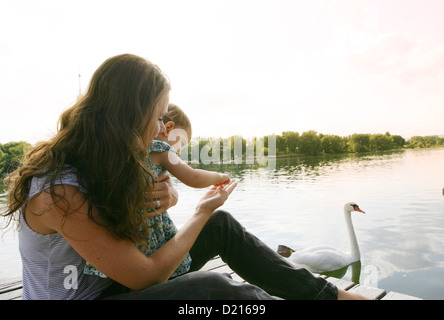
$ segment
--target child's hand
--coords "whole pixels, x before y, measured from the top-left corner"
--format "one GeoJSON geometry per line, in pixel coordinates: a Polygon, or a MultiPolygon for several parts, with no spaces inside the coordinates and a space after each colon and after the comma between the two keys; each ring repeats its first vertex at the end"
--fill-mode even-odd
{"type": "Polygon", "coordinates": [[[220,182],[214,185],[217,187],[222,187],[228,184],[230,181],[231,180],[229,176],[225,174],[221,174],[220,172],[219,176],[220,174],[220,182]]]}

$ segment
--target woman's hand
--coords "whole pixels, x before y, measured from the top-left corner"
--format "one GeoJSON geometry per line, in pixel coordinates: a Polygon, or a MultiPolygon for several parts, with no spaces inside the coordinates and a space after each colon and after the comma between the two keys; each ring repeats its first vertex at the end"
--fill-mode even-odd
{"type": "Polygon", "coordinates": [[[208,192],[202,197],[197,206],[196,211],[205,213],[210,215],[218,208],[223,205],[237,185],[239,183],[235,180],[231,180],[227,183],[222,185],[216,186],[212,186],[208,192]]]}
{"type": "Polygon", "coordinates": [[[147,202],[146,209],[151,209],[154,210],[145,214],[150,217],[154,217],[162,213],[172,207],[176,205],[178,201],[178,193],[172,184],[170,176],[162,172],[158,177],[154,186],[151,196],[154,200],[147,202]]]}

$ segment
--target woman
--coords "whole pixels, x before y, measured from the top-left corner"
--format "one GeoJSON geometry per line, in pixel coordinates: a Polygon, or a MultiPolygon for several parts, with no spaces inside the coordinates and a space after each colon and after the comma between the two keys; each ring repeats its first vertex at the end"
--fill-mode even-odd
{"type": "Polygon", "coordinates": [[[274,299],[278,297],[288,299],[304,298],[308,299],[339,298],[347,294],[322,279],[314,277],[305,269],[295,269],[251,234],[245,231],[233,217],[224,211],[214,211],[225,202],[237,184],[234,180],[222,187],[212,187],[199,202],[193,215],[172,239],[148,257],[135,247],[134,242],[145,240],[149,230],[146,217],[155,208],[154,214],[159,214],[177,203],[177,194],[168,176],[153,177],[144,160],[152,140],[163,128],[162,118],[168,107],[170,84],[158,67],[138,56],[124,54],[107,59],[94,74],[87,92],[75,105],[62,114],[57,133],[51,140],[38,144],[26,157],[21,167],[9,177],[8,210],[5,215],[12,219],[17,213],[20,224],[19,243],[23,264],[23,299],[96,299],[103,298],[134,299],[274,299]],[[192,259],[191,271],[197,270],[207,261],[218,254],[237,272],[248,281],[257,285],[239,284],[220,274],[208,272],[193,272],[167,280],[189,252],[192,259]],[[82,272],[86,261],[108,277],[101,277],[82,272]]]}

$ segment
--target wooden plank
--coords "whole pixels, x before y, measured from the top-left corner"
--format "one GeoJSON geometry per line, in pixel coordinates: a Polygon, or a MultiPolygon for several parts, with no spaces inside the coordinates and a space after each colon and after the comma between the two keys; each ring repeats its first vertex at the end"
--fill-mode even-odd
{"type": "Polygon", "coordinates": [[[326,280],[332,283],[338,287],[339,289],[348,290],[355,286],[356,286],[356,284],[352,282],[347,280],[330,277],[326,277],[328,278],[326,280]]]}
{"type": "Polygon", "coordinates": [[[206,271],[210,270],[226,265],[226,263],[222,261],[222,259],[217,257],[207,262],[201,269],[201,270],[206,271]]]}
{"type": "Polygon", "coordinates": [[[10,279],[7,281],[4,279],[1,280],[0,285],[0,300],[12,300],[16,299],[21,298],[22,292],[22,281],[21,277],[17,277],[17,278],[10,279]]]}
{"type": "Polygon", "coordinates": [[[230,269],[228,265],[224,265],[217,268],[211,270],[214,271],[215,271],[219,273],[227,273],[231,275],[232,274],[234,274],[234,272],[231,268],[230,269]]]}
{"type": "Polygon", "coordinates": [[[350,292],[356,293],[371,299],[374,299],[378,300],[382,298],[382,297],[386,295],[386,291],[383,289],[371,287],[366,285],[359,284],[347,290],[350,292]]]}
{"type": "Polygon", "coordinates": [[[201,270],[209,270],[221,273],[228,273],[233,279],[234,280],[240,282],[244,282],[246,281],[237,274],[226,264],[219,258],[217,258],[208,262],[201,270]],[[217,261],[212,261],[215,260],[217,261]]]}
{"type": "Polygon", "coordinates": [[[395,292],[390,292],[386,294],[381,300],[423,300],[423,299],[416,297],[408,295],[395,292]]]}
{"type": "Polygon", "coordinates": [[[0,293],[2,293],[10,291],[16,289],[17,287],[21,288],[22,286],[22,281],[21,277],[16,277],[18,278],[9,279],[7,282],[6,280],[2,280],[0,283],[0,293]]]}
{"type": "Polygon", "coordinates": [[[0,300],[21,300],[22,296],[22,288],[20,288],[13,291],[11,291],[4,293],[0,293],[0,300]]]}
{"type": "Polygon", "coordinates": [[[240,282],[247,282],[237,274],[233,272],[233,274],[231,274],[231,276],[233,279],[234,280],[240,282]]]}

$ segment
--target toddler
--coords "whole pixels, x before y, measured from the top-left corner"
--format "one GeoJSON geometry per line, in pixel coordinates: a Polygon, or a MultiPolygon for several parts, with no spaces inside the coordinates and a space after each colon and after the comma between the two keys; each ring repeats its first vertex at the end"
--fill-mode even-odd
{"type": "MultiPolygon", "coordinates": [[[[191,122],[185,113],[176,104],[170,104],[167,113],[163,118],[165,129],[161,131],[151,145],[146,160],[154,174],[157,176],[166,171],[168,171],[179,180],[183,183],[191,187],[198,188],[204,188],[213,185],[222,185],[230,181],[229,175],[193,168],[180,159],[180,150],[188,144],[191,138],[191,122]]],[[[151,254],[162,246],[172,238],[177,233],[177,229],[173,222],[170,218],[166,210],[163,213],[149,219],[150,233],[149,237],[145,243],[136,243],[136,246],[147,256],[151,254]]],[[[182,274],[188,272],[191,264],[191,258],[189,253],[171,276],[172,278],[182,274]]],[[[87,262],[86,262],[84,273],[107,277],[87,262]]]]}

